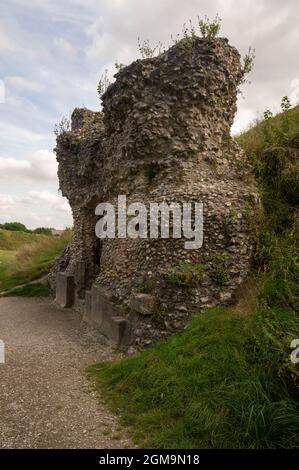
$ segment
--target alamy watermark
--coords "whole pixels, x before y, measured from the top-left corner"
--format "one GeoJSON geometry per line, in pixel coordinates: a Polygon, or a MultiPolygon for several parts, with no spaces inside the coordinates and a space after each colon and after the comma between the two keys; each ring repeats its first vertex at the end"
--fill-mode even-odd
{"type": "Polygon", "coordinates": [[[290,358],[292,363],[294,364],[298,364],[299,362],[299,337],[298,339],[294,339],[291,343],[290,346],[293,350],[291,353],[290,358]]]}
{"type": "Polygon", "coordinates": [[[159,203],[153,202],[147,205],[141,202],[135,202],[127,205],[127,200],[126,195],[118,195],[117,206],[107,202],[98,204],[95,210],[95,214],[101,217],[96,224],[95,230],[97,237],[101,239],[108,238],[146,238],[155,239],[159,238],[166,239],[171,238],[178,239],[182,238],[186,239],[184,246],[188,250],[201,248],[203,243],[203,204],[198,202],[169,203],[163,202],[159,203]]]}

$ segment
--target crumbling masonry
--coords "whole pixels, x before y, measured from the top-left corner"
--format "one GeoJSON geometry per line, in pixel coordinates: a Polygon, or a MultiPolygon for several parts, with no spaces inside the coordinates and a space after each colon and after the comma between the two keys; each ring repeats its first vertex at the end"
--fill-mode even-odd
{"type": "Polygon", "coordinates": [[[236,110],[237,89],[243,77],[238,50],[229,45],[226,39],[198,39],[189,47],[180,42],[157,57],[135,61],[117,73],[115,82],[109,86],[103,97],[103,111],[98,113],[83,109],[75,109],[72,116],[72,129],[58,136],[56,152],[59,165],[58,173],[62,194],[68,198],[74,217],[73,237],[63,256],[56,261],[49,278],[53,289],[57,278],[57,300],[64,306],[74,306],[83,310],[83,319],[98,326],[99,330],[117,345],[125,349],[137,349],[184,327],[192,314],[210,306],[231,302],[236,290],[245,279],[250,268],[252,245],[248,217],[251,208],[256,202],[255,190],[248,177],[241,150],[230,136],[230,130],[236,110]],[[128,202],[169,202],[198,201],[204,204],[204,244],[199,250],[185,250],[183,239],[107,239],[100,241],[95,234],[95,207],[101,202],[117,203],[117,195],[127,194],[128,202]]]}

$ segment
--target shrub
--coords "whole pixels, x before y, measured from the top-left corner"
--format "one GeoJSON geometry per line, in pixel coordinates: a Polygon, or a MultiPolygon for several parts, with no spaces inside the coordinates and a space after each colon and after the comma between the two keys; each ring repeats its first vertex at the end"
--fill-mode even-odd
{"type": "Polygon", "coordinates": [[[0,229],[11,231],[29,232],[29,231],[25,225],[21,223],[17,222],[7,222],[9,223],[0,224],[0,229]]]}
{"type": "Polygon", "coordinates": [[[144,40],[141,40],[139,36],[138,39],[138,48],[141,55],[143,59],[150,58],[154,57],[157,52],[158,55],[162,53],[165,49],[162,43],[161,44],[160,40],[156,46],[151,46],[149,41],[148,39],[144,40]]]}
{"type": "Polygon", "coordinates": [[[299,203],[299,167],[298,163],[299,147],[299,107],[289,109],[290,104],[287,97],[283,97],[281,104],[282,112],[274,117],[270,110],[265,111],[263,120],[257,123],[255,127],[237,138],[239,142],[243,147],[247,158],[252,166],[254,174],[258,183],[264,210],[264,218],[261,225],[264,232],[266,227],[272,233],[278,235],[292,228],[296,211],[299,203]]]}
{"type": "Polygon", "coordinates": [[[57,137],[71,130],[71,123],[69,119],[65,117],[62,117],[61,121],[57,124],[54,127],[54,133],[56,136],[57,137]]]}
{"type": "Polygon", "coordinates": [[[198,21],[199,27],[201,33],[204,38],[213,38],[217,37],[220,31],[221,25],[221,19],[218,14],[217,14],[214,20],[210,20],[206,15],[203,20],[198,17],[198,21]]]}
{"type": "Polygon", "coordinates": [[[48,236],[52,236],[52,229],[50,228],[40,227],[35,229],[31,232],[38,234],[43,234],[48,236]]]}
{"type": "Polygon", "coordinates": [[[100,99],[107,90],[111,83],[111,82],[108,76],[108,69],[105,69],[101,76],[97,89],[100,99]]]}
{"type": "Polygon", "coordinates": [[[248,83],[250,83],[246,77],[252,70],[254,65],[255,55],[255,49],[254,49],[250,46],[247,53],[245,55],[243,59],[243,66],[242,68],[243,76],[241,80],[241,84],[248,83]]]}

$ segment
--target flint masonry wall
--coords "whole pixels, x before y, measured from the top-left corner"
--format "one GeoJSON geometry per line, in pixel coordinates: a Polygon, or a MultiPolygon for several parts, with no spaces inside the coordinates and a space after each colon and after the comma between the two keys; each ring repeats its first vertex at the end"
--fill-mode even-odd
{"type": "Polygon", "coordinates": [[[230,130],[236,110],[237,89],[242,77],[239,53],[224,39],[197,39],[190,48],[180,42],[158,57],[136,61],[116,74],[116,80],[103,95],[103,113],[76,109],[72,116],[72,130],[58,137],[56,151],[59,168],[58,173],[62,194],[67,197],[73,210],[74,222],[73,239],[62,259],[58,260],[50,278],[53,286],[55,271],[75,272],[78,261],[86,264],[86,279],[77,289],[77,297],[83,298],[92,285],[98,286],[124,318],[128,318],[129,332],[126,336],[126,344],[141,347],[184,326],[192,314],[206,307],[231,301],[235,291],[246,278],[250,265],[252,242],[247,217],[251,207],[256,203],[255,191],[243,162],[241,150],[230,136],[230,130]],[[204,206],[204,246],[197,250],[185,250],[184,240],[166,239],[106,239],[100,242],[94,234],[96,219],[94,209],[99,202],[116,202],[119,194],[126,194],[129,202],[202,202],[204,206]]]}

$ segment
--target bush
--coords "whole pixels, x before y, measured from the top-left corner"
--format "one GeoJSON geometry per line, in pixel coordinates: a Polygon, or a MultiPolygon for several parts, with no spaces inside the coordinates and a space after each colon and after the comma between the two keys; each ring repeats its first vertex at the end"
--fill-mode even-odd
{"type": "Polygon", "coordinates": [[[65,133],[70,131],[71,129],[71,123],[70,119],[66,118],[67,117],[62,117],[61,121],[57,124],[55,124],[54,129],[54,133],[56,137],[58,137],[65,133]]]}
{"type": "Polygon", "coordinates": [[[283,97],[281,105],[282,112],[274,117],[270,111],[266,111],[264,119],[247,132],[238,137],[238,141],[244,149],[247,158],[252,166],[254,173],[259,185],[260,193],[265,213],[265,218],[264,222],[273,234],[282,234],[287,229],[291,229],[294,223],[294,219],[299,202],[299,168],[298,164],[299,146],[299,107],[289,109],[288,97],[283,97]]]}
{"type": "Polygon", "coordinates": [[[17,222],[10,222],[8,223],[0,224],[0,229],[6,230],[13,231],[30,232],[29,231],[25,225],[21,223],[17,222]]]}
{"type": "Polygon", "coordinates": [[[52,230],[51,228],[39,227],[41,228],[37,228],[33,230],[33,233],[39,234],[43,234],[48,236],[52,236],[52,230]]]}
{"type": "Polygon", "coordinates": [[[214,20],[211,21],[206,15],[204,19],[203,20],[198,17],[198,21],[199,27],[201,34],[204,38],[213,38],[217,37],[220,31],[221,25],[221,19],[218,14],[217,14],[214,20]]]}

